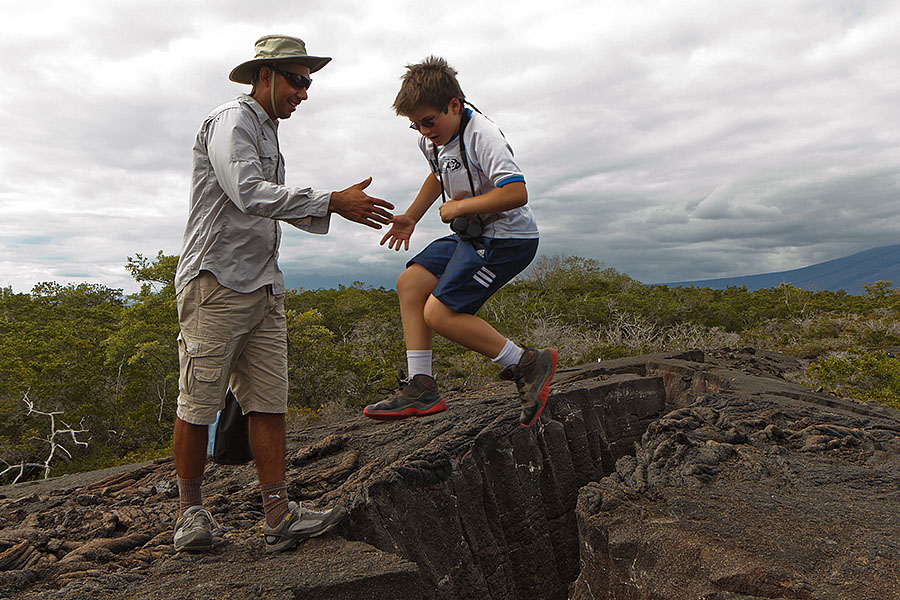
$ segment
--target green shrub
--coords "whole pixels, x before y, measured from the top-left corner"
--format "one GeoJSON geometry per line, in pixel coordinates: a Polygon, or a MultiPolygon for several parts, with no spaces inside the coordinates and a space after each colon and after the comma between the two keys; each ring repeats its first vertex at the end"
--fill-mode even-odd
{"type": "MultiPolygon", "coordinates": [[[[521,276],[498,291],[478,313],[505,336],[522,345],[559,348],[561,367],[651,352],[707,348],[753,346],[819,361],[803,374],[807,382],[855,398],[898,405],[900,379],[898,362],[883,350],[900,344],[900,291],[887,281],[874,282],[861,295],[803,290],[788,284],[750,292],[743,286],[723,290],[643,284],[590,258],[556,256],[540,259],[521,276]]],[[[27,394],[41,410],[62,412],[60,418],[89,430],[90,446],[71,447],[72,457],[54,459],[52,475],[169,454],[178,389],[177,321],[174,275],[178,257],[158,253],[155,257],[131,256],[125,268],[141,285],[140,292],[124,297],[120,291],[92,284],[67,285],[40,283],[27,295],[0,287],[0,461],[16,465],[45,457],[46,423],[25,413],[22,400],[27,394]]],[[[357,412],[395,386],[397,370],[407,368],[397,292],[356,283],[334,289],[288,290],[286,297],[289,367],[289,417],[294,423],[326,419],[343,411],[357,412]]],[[[442,389],[473,388],[495,380],[499,367],[486,358],[434,335],[434,370],[442,389]]]]}
{"type": "Polygon", "coordinates": [[[900,361],[884,352],[878,351],[873,353],[833,355],[822,357],[808,368],[807,375],[811,383],[817,383],[830,392],[862,401],[876,401],[900,409],[900,361]]]}

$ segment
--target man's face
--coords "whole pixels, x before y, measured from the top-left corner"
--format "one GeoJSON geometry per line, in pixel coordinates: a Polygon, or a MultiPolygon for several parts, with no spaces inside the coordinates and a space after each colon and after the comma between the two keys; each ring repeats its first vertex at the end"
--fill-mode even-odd
{"type": "Polygon", "coordinates": [[[277,64],[271,72],[271,84],[274,89],[273,99],[275,116],[279,119],[288,119],[300,103],[308,98],[308,93],[306,87],[297,87],[297,78],[291,77],[291,73],[309,79],[310,71],[308,66],[295,63],[288,63],[284,64],[277,64]],[[293,82],[288,79],[293,79],[293,82]]]}
{"type": "Polygon", "coordinates": [[[458,131],[460,122],[460,112],[461,106],[459,100],[454,98],[446,109],[442,110],[431,107],[424,107],[418,108],[408,115],[412,127],[417,130],[425,137],[437,145],[443,145],[450,141],[458,131]]]}

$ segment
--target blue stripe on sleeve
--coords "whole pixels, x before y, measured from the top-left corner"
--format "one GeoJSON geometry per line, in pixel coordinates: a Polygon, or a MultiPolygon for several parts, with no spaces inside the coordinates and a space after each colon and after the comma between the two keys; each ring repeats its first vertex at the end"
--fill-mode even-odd
{"type": "Polygon", "coordinates": [[[520,182],[525,183],[525,178],[521,175],[515,175],[503,179],[499,181],[496,185],[496,187],[502,187],[510,183],[516,182],[520,182]]]}

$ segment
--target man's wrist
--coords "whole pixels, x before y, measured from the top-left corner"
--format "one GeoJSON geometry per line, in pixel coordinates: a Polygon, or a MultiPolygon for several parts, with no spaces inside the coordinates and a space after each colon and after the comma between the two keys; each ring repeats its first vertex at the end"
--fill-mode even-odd
{"type": "Polygon", "coordinates": [[[341,198],[341,191],[333,191],[329,193],[328,202],[328,208],[329,212],[335,212],[340,204],[341,198]]]}

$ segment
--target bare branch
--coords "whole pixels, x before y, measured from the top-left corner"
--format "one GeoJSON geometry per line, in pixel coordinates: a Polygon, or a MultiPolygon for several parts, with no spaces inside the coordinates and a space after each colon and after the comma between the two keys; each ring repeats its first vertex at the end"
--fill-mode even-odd
{"type": "Polygon", "coordinates": [[[44,479],[48,479],[51,469],[51,463],[59,450],[68,458],[72,458],[71,452],[56,438],[60,436],[64,437],[68,435],[76,446],[88,447],[88,441],[84,441],[78,438],[78,434],[87,434],[91,433],[83,427],[83,418],[79,425],[79,429],[75,429],[63,421],[59,421],[64,428],[57,429],[57,415],[62,415],[64,411],[54,411],[50,412],[38,410],[26,391],[22,399],[27,408],[26,415],[38,415],[47,417],[50,421],[50,433],[44,438],[34,437],[30,439],[49,444],[49,453],[42,463],[22,461],[20,464],[10,465],[6,460],[1,461],[8,466],[0,473],[0,477],[9,472],[18,470],[18,474],[12,483],[17,483],[24,475],[27,468],[38,468],[44,471],[44,479]]]}

